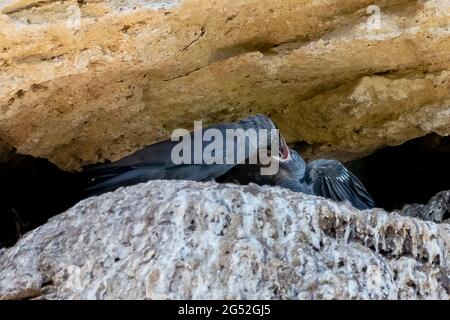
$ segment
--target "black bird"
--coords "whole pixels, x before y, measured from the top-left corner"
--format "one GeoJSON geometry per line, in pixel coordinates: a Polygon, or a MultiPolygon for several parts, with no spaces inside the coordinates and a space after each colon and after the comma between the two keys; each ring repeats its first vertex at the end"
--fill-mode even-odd
{"type": "MultiPolygon", "coordinates": [[[[318,160],[306,164],[297,152],[289,149],[280,133],[278,150],[269,150],[273,161],[279,161],[279,171],[272,175],[261,175],[262,163],[248,164],[247,160],[254,155],[255,150],[250,149],[248,140],[245,140],[245,159],[237,164],[174,164],[171,159],[171,151],[178,142],[167,141],[148,146],[118,161],[90,166],[80,173],[63,171],[47,160],[16,154],[6,163],[0,164],[0,239],[0,247],[12,245],[22,234],[42,224],[49,218],[67,209],[84,198],[110,191],[122,186],[127,186],[156,179],[177,179],[201,181],[214,180],[221,182],[235,181],[242,184],[252,183],[285,187],[293,191],[322,196],[338,201],[350,201],[355,207],[362,209],[374,207],[373,201],[360,181],[336,160],[318,160]]],[[[258,114],[237,122],[217,125],[205,129],[216,129],[222,134],[228,129],[255,129],[256,131],[277,129],[276,125],[267,117],[258,114]]],[[[220,156],[224,159],[230,155],[234,156],[237,151],[236,147],[230,151],[224,147],[220,156]]],[[[273,137],[268,137],[266,141],[257,141],[258,145],[270,148],[273,137]]],[[[210,145],[211,141],[203,142],[203,148],[210,145]]]]}
{"type": "Polygon", "coordinates": [[[251,182],[261,185],[267,185],[284,187],[296,192],[325,197],[339,202],[344,201],[348,201],[356,208],[361,210],[373,208],[375,204],[373,199],[359,179],[347,169],[343,164],[336,160],[326,160],[324,159],[312,161],[307,164],[297,152],[288,147],[289,153],[286,160],[280,160],[278,173],[271,176],[263,176],[259,174],[258,166],[246,165],[237,166],[221,179],[221,182],[236,182],[242,184],[247,184],[251,182]]]}
{"type": "MultiPolygon", "coordinates": [[[[87,196],[94,195],[110,191],[122,186],[126,186],[157,179],[175,179],[201,181],[216,180],[220,182],[236,182],[242,184],[255,183],[261,185],[268,185],[284,187],[293,191],[325,197],[337,201],[350,201],[354,207],[361,209],[367,209],[375,206],[374,201],[358,178],[349,171],[339,162],[335,160],[316,160],[307,164],[297,152],[289,148],[280,133],[279,137],[279,150],[272,153],[272,161],[279,161],[279,169],[275,175],[261,175],[262,163],[250,164],[246,162],[251,155],[246,141],[245,162],[233,164],[174,164],[171,158],[172,149],[179,142],[173,141],[166,141],[148,146],[120,160],[115,162],[87,167],[84,171],[90,181],[86,190],[87,196]]],[[[237,122],[212,126],[205,129],[217,129],[225,136],[226,129],[254,129],[258,132],[262,129],[278,129],[272,120],[262,115],[256,115],[237,122]]],[[[230,151],[225,149],[225,144],[222,153],[224,161],[230,151]]],[[[270,137],[264,145],[269,149],[271,144],[270,137]]],[[[212,142],[203,142],[203,149],[207,146],[212,142]]],[[[236,153],[236,148],[230,152],[236,153]]]]}
{"type": "MultiPolygon", "coordinates": [[[[234,167],[242,163],[227,164],[226,158],[230,156],[236,159],[238,143],[234,137],[234,150],[227,150],[225,142],[221,151],[222,164],[208,164],[203,161],[199,164],[194,164],[194,143],[191,144],[191,161],[187,164],[175,164],[171,158],[172,150],[179,142],[169,140],[147,146],[140,150],[120,160],[109,163],[89,166],[83,170],[83,174],[87,177],[88,183],[85,191],[87,196],[95,195],[114,190],[120,187],[158,179],[171,179],[202,181],[214,180],[224,175],[234,167]]],[[[257,134],[263,130],[268,130],[267,142],[259,141],[259,134],[256,144],[265,146],[269,150],[274,137],[270,135],[270,130],[278,129],[271,119],[263,115],[254,115],[237,122],[214,125],[203,129],[202,135],[206,130],[217,129],[223,137],[227,137],[226,130],[243,130],[254,129],[257,134]]],[[[287,159],[288,147],[279,133],[279,150],[274,152],[274,156],[287,159]]],[[[251,158],[258,149],[250,149],[250,141],[246,138],[245,145],[244,163],[251,158]]],[[[203,151],[213,141],[202,141],[203,151]]],[[[189,135],[194,138],[194,132],[189,135]]]]}

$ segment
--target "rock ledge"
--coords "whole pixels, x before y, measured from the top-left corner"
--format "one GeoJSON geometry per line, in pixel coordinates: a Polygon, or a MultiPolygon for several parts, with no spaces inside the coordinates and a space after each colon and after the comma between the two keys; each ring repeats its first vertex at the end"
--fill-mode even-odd
{"type": "Polygon", "coordinates": [[[46,224],[24,236],[14,247],[0,252],[0,298],[81,299],[355,299],[449,299],[449,267],[450,225],[437,224],[389,213],[378,209],[360,212],[345,204],[339,204],[320,198],[298,194],[279,188],[226,185],[178,181],[154,181],[84,200],[66,212],[53,218],[46,224]]]}

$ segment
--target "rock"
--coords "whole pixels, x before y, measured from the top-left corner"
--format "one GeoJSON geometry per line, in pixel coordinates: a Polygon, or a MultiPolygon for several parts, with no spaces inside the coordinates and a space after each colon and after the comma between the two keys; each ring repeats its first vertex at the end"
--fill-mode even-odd
{"type": "Polygon", "coordinates": [[[430,200],[426,205],[416,204],[406,206],[401,210],[400,214],[407,216],[418,218],[425,220],[432,221],[438,223],[450,223],[450,191],[444,191],[439,193],[430,200]]]}
{"type": "Polygon", "coordinates": [[[450,226],[387,213],[382,210],[358,211],[346,204],[338,204],[324,199],[291,192],[281,188],[260,187],[255,185],[244,186],[176,181],[153,181],[84,200],[66,212],[53,218],[46,224],[24,236],[14,247],[0,252],[0,298],[75,299],[235,299],[449,299],[449,266],[450,226]]]}
{"type": "Polygon", "coordinates": [[[4,163],[11,159],[14,154],[15,153],[13,148],[9,145],[5,143],[0,139],[0,164],[4,163]]]}
{"type": "Polygon", "coordinates": [[[84,165],[109,159],[116,160],[147,144],[168,138],[175,127],[191,128],[194,120],[204,119],[206,124],[237,119],[251,113],[264,113],[273,117],[290,142],[305,142],[310,145],[309,156],[332,155],[344,160],[364,155],[386,145],[395,145],[431,132],[446,135],[450,133],[450,55],[450,6],[447,0],[414,1],[400,0],[318,0],[314,1],[228,0],[145,0],[99,0],[69,1],[8,0],[1,3],[0,22],[0,139],[21,153],[48,159],[65,169],[77,169],[84,165]]]}

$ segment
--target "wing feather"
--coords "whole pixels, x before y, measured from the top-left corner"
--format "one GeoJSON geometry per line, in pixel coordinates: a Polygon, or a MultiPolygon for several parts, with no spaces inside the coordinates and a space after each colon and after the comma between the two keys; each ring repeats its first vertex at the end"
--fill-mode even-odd
{"type": "MultiPolygon", "coordinates": [[[[87,183],[86,192],[89,194],[96,194],[113,190],[121,186],[126,186],[150,180],[159,179],[173,179],[203,181],[207,180],[216,179],[232,169],[236,165],[220,164],[215,164],[211,165],[203,164],[194,164],[194,144],[191,143],[191,164],[184,164],[178,165],[172,162],[172,149],[180,142],[168,140],[145,147],[118,161],[90,166],[84,169],[83,173],[86,177],[87,183]]],[[[267,129],[276,128],[271,120],[264,116],[253,116],[239,122],[214,125],[203,130],[216,129],[225,137],[228,129],[247,129],[251,128],[256,129],[260,128],[267,129]]],[[[235,155],[237,150],[237,143],[234,149],[227,148],[226,143],[223,143],[223,149],[218,151],[223,160],[223,164],[230,157],[235,155]]],[[[203,150],[213,141],[202,141],[203,150]]],[[[245,161],[253,155],[246,151],[245,156],[245,161]]],[[[195,133],[190,133],[191,142],[192,140],[195,133]]]]}
{"type": "Polygon", "coordinates": [[[312,190],[314,190],[315,194],[338,201],[350,201],[357,209],[366,209],[373,208],[375,205],[374,201],[364,186],[358,178],[344,167],[341,163],[335,160],[318,160],[308,163],[306,171],[306,180],[308,184],[312,185],[312,190]]]}

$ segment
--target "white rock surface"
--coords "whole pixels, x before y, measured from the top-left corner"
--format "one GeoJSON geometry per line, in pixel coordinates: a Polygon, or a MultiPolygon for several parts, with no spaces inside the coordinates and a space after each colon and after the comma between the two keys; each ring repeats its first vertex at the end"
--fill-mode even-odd
{"type": "Polygon", "coordinates": [[[450,228],[449,224],[437,224],[376,210],[360,212],[347,205],[291,192],[280,188],[172,181],[154,181],[85,200],[23,237],[14,247],[0,252],[0,298],[79,299],[232,299],[236,298],[259,299],[449,299],[449,264],[450,228]]]}

